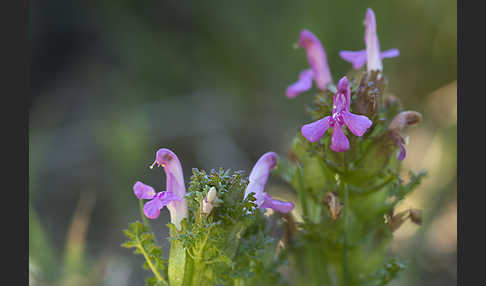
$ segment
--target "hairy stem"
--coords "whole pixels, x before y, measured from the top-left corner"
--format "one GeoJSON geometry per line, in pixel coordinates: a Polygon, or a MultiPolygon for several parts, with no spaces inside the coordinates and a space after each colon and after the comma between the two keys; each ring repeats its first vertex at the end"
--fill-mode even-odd
{"type": "Polygon", "coordinates": [[[166,280],[164,279],[155,266],[152,262],[145,250],[139,238],[138,234],[137,232],[136,240],[137,238],[138,248],[142,253],[150,268],[158,280],[162,282],[166,285],[168,285],[166,280]]]}
{"type": "Polygon", "coordinates": [[[140,198],[139,203],[139,207],[141,218],[144,224],[150,228],[150,225],[144,214],[144,209],[143,211],[144,204],[143,206],[143,202],[140,198]]]}
{"type": "Polygon", "coordinates": [[[194,273],[192,281],[192,285],[202,285],[207,283],[204,283],[204,276],[206,268],[206,263],[204,260],[204,249],[206,245],[208,238],[209,238],[210,230],[206,233],[206,234],[204,239],[197,252],[195,256],[194,263],[194,273]]]}

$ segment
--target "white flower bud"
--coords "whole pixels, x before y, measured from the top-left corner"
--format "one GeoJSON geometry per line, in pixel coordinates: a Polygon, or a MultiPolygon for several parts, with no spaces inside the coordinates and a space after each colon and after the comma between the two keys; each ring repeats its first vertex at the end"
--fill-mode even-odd
{"type": "Polygon", "coordinates": [[[203,200],[202,205],[202,212],[208,215],[210,214],[214,206],[214,202],[216,201],[217,197],[217,192],[215,187],[211,187],[207,195],[203,200]]]}
{"type": "Polygon", "coordinates": [[[207,201],[212,203],[216,200],[217,196],[217,192],[215,188],[216,187],[211,187],[207,195],[207,201]]]}

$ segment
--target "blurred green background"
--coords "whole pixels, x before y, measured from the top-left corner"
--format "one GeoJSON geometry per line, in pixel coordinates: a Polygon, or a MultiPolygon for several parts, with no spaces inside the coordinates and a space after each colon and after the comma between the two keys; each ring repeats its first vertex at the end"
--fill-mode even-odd
{"type": "MultiPolygon", "coordinates": [[[[391,252],[410,258],[409,268],[391,285],[455,285],[457,280],[456,239],[456,156],[457,2],[452,0],[366,1],[296,1],[282,0],[254,1],[157,1],[113,0],[86,1],[32,0],[31,5],[32,73],[32,100],[30,108],[29,145],[30,158],[29,173],[29,262],[31,285],[142,285],[149,274],[140,267],[144,259],[119,246],[125,239],[121,231],[130,222],[139,218],[138,203],[132,191],[133,182],[140,180],[159,189],[165,186],[161,169],[149,169],[158,148],[167,147],[176,152],[182,162],[186,181],[193,167],[209,169],[220,167],[249,171],[260,155],[271,150],[285,156],[294,135],[309,120],[304,111],[312,97],[309,92],[289,101],[284,95],[286,86],[295,81],[300,70],[308,67],[304,50],[294,47],[301,29],[306,28],[317,35],[325,47],[334,81],[350,70],[351,65],[339,58],[338,51],[363,49],[364,19],[366,8],[374,8],[382,49],[399,48],[402,54],[396,59],[384,59],[384,71],[389,81],[388,92],[400,98],[404,107],[421,112],[425,118],[419,126],[409,130],[408,156],[404,162],[404,176],[408,169],[429,169],[429,175],[422,185],[401,207],[423,208],[425,221],[421,227],[408,222],[397,231],[391,252]]],[[[161,244],[166,246],[168,211],[164,210],[159,220],[152,222],[161,244]]],[[[289,186],[272,177],[268,191],[276,195],[289,193],[289,186]]]]}

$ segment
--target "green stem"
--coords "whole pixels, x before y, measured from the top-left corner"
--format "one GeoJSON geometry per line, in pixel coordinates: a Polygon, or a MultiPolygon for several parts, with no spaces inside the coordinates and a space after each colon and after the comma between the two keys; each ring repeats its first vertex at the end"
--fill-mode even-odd
{"type": "Polygon", "coordinates": [[[347,236],[349,209],[349,193],[347,185],[343,182],[344,198],[344,215],[343,219],[344,221],[343,242],[343,251],[342,255],[343,257],[342,261],[343,265],[343,279],[344,285],[348,285],[348,276],[349,274],[347,256],[347,249],[348,245],[347,236]]]}
{"type": "Polygon", "coordinates": [[[162,282],[166,285],[168,285],[167,282],[158,271],[154,264],[152,262],[145,250],[140,240],[139,239],[138,232],[137,235],[137,241],[139,250],[141,251],[150,268],[158,280],[162,282]]]}
{"type": "Polygon", "coordinates": [[[206,245],[210,232],[210,228],[209,230],[206,234],[204,239],[198,250],[199,251],[195,254],[194,265],[194,273],[192,281],[192,285],[196,286],[197,285],[205,285],[208,283],[204,283],[204,278],[206,267],[206,263],[204,260],[204,249],[206,245]]]}
{"type": "MultiPolygon", "coordinates": [[[[190,279],[193,273],[192,262],[193,262],[187,254],[188,253],[184,247],[182,242],[175,239],[171,241],[171,244],[169,258],[168,272],[169,284],[171,286],[175,286],[190,285],[190,279]]],[[[171,237],[176,234],[171,233],[171,237]]]]}
{"type": "Polygon", "coordinates": [[[144,213],[143,206],[144,208],[143,202],[140,198],[139,203],[139,207],[141,218],[143,222],[146,226],[150,228],[150,225],[145,216],[144,213]]]}
{"type": "Polygon", "coordinates": [[[245,285],[245,281],[243,279],[239,278],[238,278],[234,280],[234,286],[243,286],[245,285]]]}

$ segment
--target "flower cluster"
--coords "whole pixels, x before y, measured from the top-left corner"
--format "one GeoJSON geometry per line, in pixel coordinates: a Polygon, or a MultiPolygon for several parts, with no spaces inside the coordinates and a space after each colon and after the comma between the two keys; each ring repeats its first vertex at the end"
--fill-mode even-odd
{"type": "MultiPolygon", "coordinates": [[[[138,199],[146,199],[151,200],[144,204],[144,213],[147,218],[154,219],[158,218],[161,209],[165,206],[169,209],[171,217],[171,222],[175,225],[178,230],[181,230],[181,221],[188,216],[187,203],[184,198],[186,192],[181,164],[175,153],[168,149],[162,148],[157,151],[156,155],[156,159],[151,168],[155,165],[163,167],[167,178],[166,191],[156,193],[154,188],[139,181],[134,184],[133,189],[134,193],[138,199]]],[[[257,161],[250,174],[249,179],[249,183],[245,191],[245,199],[251,192],[256,199],[256,205],[260,208],[269,208],[282,213],[289,213],[294,207],[291,202],[285,202],[274,199],[268,194],[263,192],[271,170],[277,165],[277,154],[273,152],[267,152],[257,161]]],[[[203,205],[205,212],[209,213],[213,206],[216,196],[216,191],[212,190],[204,200],[203,205]]]]}
{"type": "MultiPolygon", "coordinates": [[[[367,116],[363,115],[354,114],[350,112],[351,104],[351,93],[349,81],[345,75],[339,81],[337,87],[337,91],[333,98],[332,114],[314,122],[305,125],[301,128],[301,132],[304,137],[311,142],[318,142],[330,126],[333,130],[331,141],[331,149],[336,152],[343,152],[350,148],[348,139],[341,128],[346,125],[351,132],[356,136],[360,137],[371,127],[373,123],[367,116]]],[[[318,88],[322,91],[327,90],[329,85],[333,85],[325,51],[321,43],[317,37],[308,30],[302,30],[299,39],[299,44],[306,49],[307,58],[311,69],[302,71],[299,75],[299,80],[288,87],[286,91],[287,97],[293,98],[302,92],[309,90],[312,86],[312,79],[314,79],[318,88]]],[[[360,69],[366,62],[368,72],[375,71],[381,72],[383,69],[381,58],[386,58],[395,57],[399,55],[398,49],[393,49],[381,52],[376,29],[376,22],[374,13],[372,9],[368,9],[366,14],[365,25],[365,41],[366,49],[359,51],[341,51],[340,56],[345,60],[352,63],[354,69],[360,69]]]]}
{"type": "Polygon", "coordinates": [[[391,96],[385,97],[382,59],[399,56],[399,49],[380,50],[374,12],[368,8],[365,19],[365,49],[360,51],[340,51],[341,58],[351,63],[354,69],[361,69],[366,63],[366,70],[343,76],[334,84],[324,48],[318,38],[308,30],[301,30],[298,42],[305,51],[310,68],[301,71],[296,82],[287,87],[286,96],[291,99],[312,88],[314,82],[318,91],[310,112],[314,121],[302,126],[289,151],[290,160],[280,159],[275,152],[267,152],[258,159],[246,178],[242,172],[221,169],[208,172],[194,168],[186,190],[181,162],[173,151],[165,148],[157,150],[155,160],[150,167],[159,166],[163,168],[166,176],[166,189],[157,193],[154,188],[139,181],[133,185],[133,192],[140,201],[149,200],[143,206],[143,218],[156,219],[166,205],[170,213],[170,234],[171,248],[168,262],[163,258],[147,223],[135,223],[126,232],[130,239],[124,247],[134,247],[145,256],[148,265],[155,274],[150,285],[287,285],[280,278],[278,265],[293,265],[288,271],[296,285],[386,285],[405,265],[395,257],[388,261],[384,251],[394,232],[408,219],[417,224],[422,222],[421,210],[413,209],[395,213],[395,206],[419,184],[425,173],[412,174],[405,185],[399,175],[400,163],[406,156],[404,129],[421,121],[422,115],[418,112],[401,110],[398,99],[391,96]],[[299,207],[297,216],[293,203],[272,198],[264,189],[272,171],[277,174],[293,188],[299,207]],[[355,74],[363,76],[357,82],[355,74]]]}

